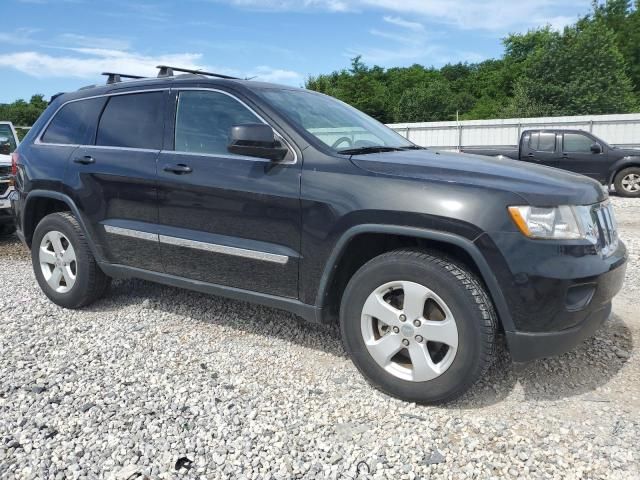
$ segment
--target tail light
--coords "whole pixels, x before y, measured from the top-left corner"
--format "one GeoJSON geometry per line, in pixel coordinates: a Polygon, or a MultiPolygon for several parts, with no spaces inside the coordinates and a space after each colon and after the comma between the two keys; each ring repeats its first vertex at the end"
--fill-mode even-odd
{"type": "Polygon", "coordinates": [[[10,182],[10,185],[15,185],[15,178],[17,174],[17,163],[19,159],[19,155],[16,151],[11,154],[11,174],[12,178],[10,182]]]}
{"type": "Polygon", "coordinates": [[[19,155],[16,151],[11,154],[11,175],[16,176],[17,174],[17,163],[19,159],[19,155]]]}

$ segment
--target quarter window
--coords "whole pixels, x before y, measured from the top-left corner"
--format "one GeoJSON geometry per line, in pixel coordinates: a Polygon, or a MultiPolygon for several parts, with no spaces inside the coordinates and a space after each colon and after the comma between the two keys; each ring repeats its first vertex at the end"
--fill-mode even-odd
{"type": "Polygon", "coordinates": [[[227,148],[229,141],[231,126],[248,123],[263,123],[260,119],[241,103],[228,95],[219,92],[203,91],[185,91],[179,93],[176,117],[175,138],[175,150],[182,152],[229,155],[227,148]]]}
{"type": "Polygon", "coordinates": [[[157,150],[162,149],[163,122],[163,102],[164,96],[163,92],[144,93],[110,96],[99,123],[96,141],[96,145],[130,148],[137,148],[157,150]]]}
{"type": "Polygon", "coordinates": [[[96,129],[97,120],[106,100],[105,98],[93,98],[91,99],[81,100],[69,103],[65,105],[59,110],[50,123],[42,137],[42,141],[46,143],[59,144],[84,145],[93,144],[93,140],[96,129]]]}
{"type": "Polygon", "coordinates": [[[564,133],[564,143],[563,150],[564,152],[585,153],[591,153],[591,145],[595,142],[590,138],[582,134],[568,133],[564,133]]]}

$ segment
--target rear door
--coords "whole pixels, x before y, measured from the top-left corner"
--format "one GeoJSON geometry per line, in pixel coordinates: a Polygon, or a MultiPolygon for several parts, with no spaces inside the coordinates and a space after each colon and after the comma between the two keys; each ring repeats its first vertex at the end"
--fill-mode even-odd
{"type": "Polygon", "coordinates": [[[562,154],[560,165],[561,168],[588,176],[602,182],[606,181],[608,172],[609,165],[608,158],[605,146],[597,142],[597,139],[585,133],[575,132],[567,132],[563,134],[562,154]],[[597,143],[600,145],[601,153],[592,153],[591,146],[597,143]]]}
{"type": "Polygon", "coordinates": [[[559,164],[559,155],[557,145],[556,132],[532,131],[524,134],[522,140],[520,159],[529,162],[557,168],[559,164]]]}
{"type": "Polygon", "coordinates": [[[206,282],[282,296],[297,298],[300,242],[300,178],[301,164],[292,148],[283,162],[272,162],[266,159],[230,154],[227,149],[231,126],[245,123],[267,122],[239,98],[225,91],[208,89],[194,90],[185,89],[174,92],[176,109],[175,120],[169,129],[175,151],[164,150],[158,158],[160,243],[165,269],[170,274],[206,282]]]}
{"type": "Polygon", "coordinates": [[[66,185],[70,188],[77,205],[84,215],[104,256],[108,262],[162,272],[156,228],[158,219],[156,168],[156,161],[162,146],[165,107],[168,99],[169,90],[160,90],[111,95],[103,99],[104,105],[95,136],[95,145],[82,145],[72,154],[67,173],[66,185]]]}

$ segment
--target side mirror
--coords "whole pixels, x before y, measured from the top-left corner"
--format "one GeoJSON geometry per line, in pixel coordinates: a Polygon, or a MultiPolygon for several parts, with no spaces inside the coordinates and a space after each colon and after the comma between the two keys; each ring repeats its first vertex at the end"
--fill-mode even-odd
{"type": "Polygon", "coordinates": [[[248,156],[264,158],[274,161],[280,161],[284,159],[288,151],[275,137],[273,130],[268,124],[257,123],[236,125],[231,128],[230,139],[227,149],[231,153],[248,156]]]}
{"type": "Polygon", "coordinates": [[[602,153],[602,147],[597,143],[595,143],[591,145],[590,149],[593,154],[598,154],[602,153]]]}

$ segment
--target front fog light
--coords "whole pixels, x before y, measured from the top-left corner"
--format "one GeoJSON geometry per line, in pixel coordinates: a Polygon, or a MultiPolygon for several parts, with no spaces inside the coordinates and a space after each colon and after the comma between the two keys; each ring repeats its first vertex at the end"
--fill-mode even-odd
{"type": "Polygon", "coordinates": [[[576,239],[585,238],[580,228],[573,207],[564,205],[566,206],[550,207],[514,206],[509,207],[508,210],[512,219],[522,233],[530,238],[537,239],[576,239]]]}

